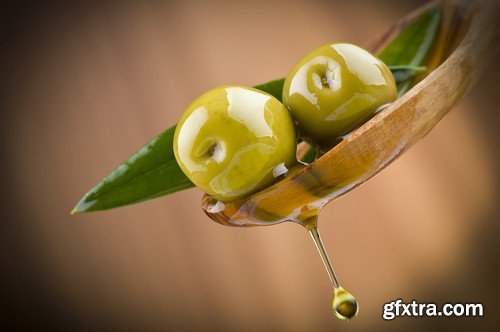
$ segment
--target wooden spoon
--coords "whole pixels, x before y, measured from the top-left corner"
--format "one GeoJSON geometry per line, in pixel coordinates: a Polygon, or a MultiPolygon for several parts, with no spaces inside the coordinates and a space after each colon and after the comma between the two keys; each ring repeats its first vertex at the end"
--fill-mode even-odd
{"type": "Polygon", "coordinates": [[[493,1],[484,1],[452,0],[450,1],[438,1],[421,8],[407,16],[393,26],[381,37],[371,42],[369,48],[374,53],[383,48],[403,27],[411,22],[430,6],[440,6],[442,10],[442,19],[436,46],[428,66],[435,69],[426,77],[405,94],[354,132],[333,148],[311,164],[290,172],[288,176],[271,186],[244,199],[224,204],[207,195],[202,199],[202,208],[209,217],[219,223],[231,226],[247,226],[270,225],[285,221],[295,221],[307,226],[311,223],[315,223],[317,215],[324,205],[360,185],[378,173],[406,151],[429,132],[443,117],[469,90],[492,59],[499,44],[496,23],[499,16],[499,5],[493,1]]]}

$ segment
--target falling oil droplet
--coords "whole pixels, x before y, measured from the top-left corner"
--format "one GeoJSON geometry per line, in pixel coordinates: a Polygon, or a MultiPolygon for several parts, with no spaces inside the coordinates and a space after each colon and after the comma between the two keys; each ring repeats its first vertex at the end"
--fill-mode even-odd
{"type": "Polygon", "coordinates": [[[336,317],[342,320],[349,320],[353,318],[357,315],[359,308],[357,301],[353,295],[340,286],[340,283],[331,263],[324,246],[315,222],[305,226],[308,230],[315,244],[330,278],[334,289],[334,293],[332,305],[332,308],[336,317]]]}
{"type": "Polygon", "coordinates": [[[341,287],[334,290],[332,308],[334,313],[339,319],[344,320],[349,320],[353,318],[357,315],[359,308],[358,304],[354,296],[341,287]]]}

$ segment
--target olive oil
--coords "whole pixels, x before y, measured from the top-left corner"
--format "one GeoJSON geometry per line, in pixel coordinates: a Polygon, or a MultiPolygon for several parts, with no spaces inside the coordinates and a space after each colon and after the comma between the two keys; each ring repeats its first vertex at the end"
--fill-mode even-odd
{"type": "Polygon", "coordinates": [[[342,320],[349,320],[353,318],[357,315],[359,308],[358,304],[354,296],[342,287],[336,274],[326,251],[319,233],[317,225],[317,220],[315,220],[305,225],[306,229],[308,230],[316,246],[318,252],[326,269],[333,286],[334,291],[333,295],[332,308],[336,317],[342,320]]]}
{"type": "MultiPolygon", "coordinates": [[[[324,196],[315,202],[296,209],[286,216],[275,215],[260,209],[258,202],[255,205],[250,202],[241,205],[237,211],[227,211],[232,207],[231,204],[225,204],[212,197],[206,195],[202,204],[204,211],[211,219],[222,224],[232,226],[253,226],[277,224],[286,221],[291,221],[301,225],[308,231],[312,238],[319,254],[326,269],[333,286],[333,297],[332,308],[336,317],[342,320],[349,320],[353,318],[357,315],[359,308],[358,304],[354,296],[342,287],[331,263],[322,241],[318,228],[318,217],[322,209],[326,204],[344,191],[350,190],[352,187],[351,185],[324,196]]],[[[301,165],[296,169],[292,170],[280,176],[293,176],[294,172],[298,171],[305,166],[301,165]]],[[[315,181],[314,177],[307,177],[305,181],[315,181]]]]}
{"type": "Polygon", "coordinates": [[[350,293],[341,287],[335,289],[333,297],[332,308],[336,317],[342,320],[349,320],[353,318],[357,315],[359,308],[358,304],[354,296],[350,293]]]}

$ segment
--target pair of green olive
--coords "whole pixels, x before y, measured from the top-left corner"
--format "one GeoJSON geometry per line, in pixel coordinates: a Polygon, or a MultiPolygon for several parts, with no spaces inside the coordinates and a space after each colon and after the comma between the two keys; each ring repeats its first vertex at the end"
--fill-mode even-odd
{"type": "Polygon", "coordinates": [[[178,124],[174,136],[174,151],[178,164],[189,179],[207,193],[224,202],[235,200],[250,195],[272,184],[276,177],[287,171],[296,161],[297,130],[302,139],[324,150],[329,149],[342,137],[362,124],[382,106],[396,99],[397,91],[393,76],[385,64],[365,50],[350,44],[329,44],[317,48],[299,61],[285,79],[283,91],[283,103],[267,93],[251,88],[239,86],[222,86],[207,92],[190,104],[178,124]]]}

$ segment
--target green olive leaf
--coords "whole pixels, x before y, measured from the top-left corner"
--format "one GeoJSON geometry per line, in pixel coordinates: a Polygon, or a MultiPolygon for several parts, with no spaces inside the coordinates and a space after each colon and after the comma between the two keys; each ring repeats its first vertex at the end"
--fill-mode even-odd
{"type": "Polygon", "coordinates": [[[184,174],[176,162],[173,150],[173,138],[175,130],[175,125],[153,139],[130,158],[109,174],[106,178],[87,193],[80,201],[71,213],[87,212],[103,210],[143,201],[195,186],[184,174]]]}
{"type": "Polygon", "coordinates": [[[425,66],[404,66],[400,65],[402,66],[388,66],[392,73],[396,83],[400,84],[416,77],[415,76],[425,73],[427,71],[427,67],[425,66]]]}
{"type": "Polygon", "coordinates": [[[317,159],[318,155],[317,151],[313,148],[309,148],[309,149],[304,155],[301,159],[301,161],[308,164],[313,162],[313,161],[317,159]]]}
{"type": "MultiPolygon", "coordinates": [[[[401,31],[396,38],[383,49],[378,55],[381,60],[390,67],[393,66],[422,66],[429,54],[435,40],[441,19],[441,7],[432,7],[401,31]]],[[[399,97],[411,88],[415,80],[415,73],[404,80],[396,80],[399,97]]]]}
{"type": "MultiPolygon", "coordinates": [[[[73,209],[72,214],[110,209],[140,202],[162,196],[195,186],[185,175],[177,164],[173,150],[173,138],[176,126],[175,125],[154,138],[144,146],[129,159],[119,166],[84,196],[73,209]]],[[[274,96],[280,100],[284,79],[280,79],[255,87],[274,96]]]]}
{"type": "Polygon", "coordinates": [[[267,83],[255,86],[256,89],[266,92],[270,94],[276,98],[281,101],[282,99],[282,93],[285,79],[283,77],[282,79],[278,79],[267,83]]]}
{"type": "MultiPolygon", "coordinates": [[[[173,150],[173,138],[175,130],[175,125],[154,138],[144,146],[129,159],[119,166],[93,188],[81,199],[72,212],[77,213],[96,211],[109,209],[140,202],[193,187],[192,183],[184,174],[176,162],[173,150]]],[[[426,71],[422,66],[431,47],[439,25],[440,13],[439,8],[432,8],[423,14],[412,23],[403,29],[397,37],[385,47],[379,56],[390,68],[395,78],[400,95],[405,92],[412,86],[416,76],[426,71]]],[[[284,79],[278,79],[255,87],[260,90],[269,93],[281,101],[284,79]]],[[[316,155],[315,150],[311,149],[305,156],[308,162],[313,161],[316,155]]]]}

